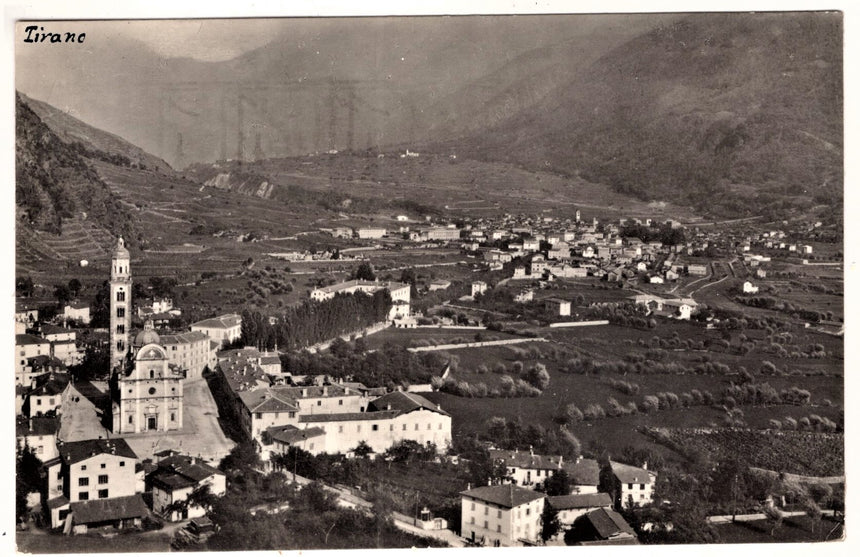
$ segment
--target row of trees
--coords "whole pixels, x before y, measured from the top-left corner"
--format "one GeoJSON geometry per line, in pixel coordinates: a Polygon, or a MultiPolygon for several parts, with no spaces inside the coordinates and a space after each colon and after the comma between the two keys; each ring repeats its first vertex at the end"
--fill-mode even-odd
{"type": "Polygon", "coordinates": [[[269,318],[256,311],[245,310],[242,314],[242,340],[247,345],[273,350],[276,344],[280,349],[295,350],[310,346],[382,322],[386,320],[392,304],[390,294],[384,289],[370,295],[360,294],[338,294],[333,298],[324,302],[307,300],[300,304],[289,308],[272,323],[269,318]]]}
{"type": "Polygon", "coordinates": [[[352,345],[339,339],[334,342],[328,352],[313,354],[306,351],[286,353],[281,355],[282,369],[294,375],[327,375],[333,378],[345,378],[362,383],[369,387],[383,386],[393,388],[398,385],[406,385],[430,382],[432,378],[441,375],[449,361],[440,352],[411,352],[405,347],[391,343],[386,343],[379,349],[372,352],[366,351],[364,340],[360,338],[352,345]]]}

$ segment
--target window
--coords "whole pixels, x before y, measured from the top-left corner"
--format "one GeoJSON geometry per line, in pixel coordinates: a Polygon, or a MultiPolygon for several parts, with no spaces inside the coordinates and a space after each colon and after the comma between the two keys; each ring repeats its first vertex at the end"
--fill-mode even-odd
{"type": "MultiPolygon", "coordinates": [[[[54,404],[55,406],[55,398],[49,398],[49,405],[53,406],[54,404]]],[[[643,487],[644,489],[644,486],[643,487]]]]}
{"type": "Polygon", "coordinates": [[[156,391],[155,387],[150,387],[148,390],[149,395],[153,395],[157,392],[156,391]]]}
{"type": "Polygon", "coordinates": [[[125,332],[125,328],[124,324],[118,324],[116,328],[116,332],[119,334],[123,334],[125,332]]]}
{"type": "Polygon", "coordinates": [[[99,475],[98,479],[98,483],[101,484],[107,484],[108,482],[108,475],[104,474],[103,475],[99,475]]]}
{"type": "Polygon", "coordinates": [[[170,420],[172,421],[176,421],[175,413],[171,412],[170,416],[170,420]]]}
{"type": "Polygon", "coordinates": [[[63,476],[62,475],[62,471],[58,471],[57,474],[56,478],[57,480],[61,480],[63,476]]]}
{"type": "Polygon", "coordinates": [[[125,308],[123,307],[118,307],[116,312],[116,316],[119,318],[123,318],[125,315],[125,308]]]}
{"type": "Polygon", "coordinates": [[[475,517],[471,517],[470,522],[470,524],[474,525],[475,523],[475,517]]]}
{"type": "Polygon", "coordinates": [[[360,434],[361,430],[361,425],[357,425],[357,432],[359,432],[360,434]]]}
{"type": "Polygon", "coordinates": [[[338,433],[343,433],[343,426],[341,425],[339,426],[338,427],[338,433]]]}
{"type": "Polygon", "coordinates": [[[81,465],[81,470],[84,471],[88,468],[87,467],[86,465],[81,465]]]}
{"type": "Polygon", "coordinates": [[[390,424],[390,431],[394,431],[394,425],[392,424],[390,424]]]}
{"type": "Polygon", "coordinates": [[[254,416],[257,419],[262,419],[262,413],[257,412],[254,416]]]}
{"type": "Polygon", "coordinates": [[[443,427],[442,423],[439,423],[438,425],[438,429],[441,430],[442,430],[443,427]]]}
{"type": "Polygon", "coordinates": [[[427,430],[430,430],[431,428],[431,424],[428,423],[427,426],[427,430]]]}
{"type": "Polygon", "coordinates": [[[105,469],[106,467],[106,463],[101,463],[100,466],[101,469],[105,469]]]}
{"type": "Polygon", "coordinates": [[[646,494],[642,493],[640,495],[640,500],[644,500],[645,499],[645,495],[646,494]]]}
{"type": "Polygon", "coordinates": [[[41,406],[42,402],[42,399],[38,398],[36,401],[36,405],[39,406],[41,406]]]}
{"type": "Polygon", "coordinates": [[[38,445],[40,446],[36,447],[36,454],[42,454],[43,452],[43,447],[42,445],[38,445]]]}
{"type": "Polygon", "coordinates": [[[88,477],[80,477],[78,483],[79,487],[88,486],[89,484],[88,477]]]}
{"type": "Polygon", "coordinates": [[[471,503],[471,511],[474,511],[475,509],[475,503],[473,500],[471,503]]]}
{"type": "Polygon", "coordinates": [[[323,401],[319,400],[317,402],[317,406],[321,406],[322,402],[323,401]]]}
{"type": "Polygon", "coordinates": [[[338,402],[339,406],[342,406],[343,404],[343,400],[339,400],[338,402]]]}
{"type": "Polygon", "coordinates": [[[485,520],[484,523],[484,528],[487,529],[488,529],[488,521],[485,520]]]}
{"type": "Polygon", "coordinates": [[[631,490],[633,489],[633,485],[632,483],[628,483],[628,489],[631,490]]]}
{"type": "Polygon", "coordinates": [[[407,427],[407,424],[403,424],[402,426],[402,430],[405,431],[406,431],[407,427]]]}
{"type": "Polygon", "coordinates": [[[314,443],[310,443],[309,448],[311,450],[315,449],[314,448],[314,443]]]}
{"type": "Polygon", "coordinates": [[[526,509],[526,516],[529,516],[531,513],[531,509],[532,508],[528,507],[526,509]]]}
{"type": "Polygon", "coordinates": [[[117,301],[121,302],[125,301],[125,292],[120,290],[120,291],[117,292],[116,299],[117,301]]]}
{"type": "Polygon", "coordinates": [[[125,467],[126,462],[124,461],[120,461],[120,462],[119,466],[121,467],[125,467]]]}
{"type": "Polygon", "coordinates": [[[484,507],[484,513],[486,517],[488,515],[489,507],[487,506],[484,507]]]}
{"type": "Polygon", "coordinates": [[[294,412],[289,412],[289,418],[295,418],[296,413],[294,412]]]}
{"type": "Polygon", "coordinates": [[[414,428],[416,432],[417,430],[418,432],[419,426],[419,424],[416,423],[414,428]]]}
{"type": "Polygon", "coordinates": [[[89,493],[87,492],[79,492],[79,496],[78,499],[82,501],[88,500],[89,498],[89,493]]]}
{"type": "Polygon", "coordinates": [[[496,528],[496,531],[500,533],[501,531],[501,524],[498,524],[496,528]]]}
{"type": "Polygon", "coordinates": [[[500,508],[497,512],[497,518],[501,519],[502,517],[502,511],[500,508]]]}
{"type": "Polygon", "coordinates": [[[644,490],[645,488],[645,484],[643,483],[644,484],[640,484],[640,490],[644,490]]]}
{"type": "Polygon", "coordinates": [[[98,491],[98,498],[101,499],[108,498],[108,489],[102,489],[98,491]]]}
{"type": "Polygon", "coordinates": [[[372,431],[378,431],[379,427],[378,424],[373,424],[372,427],[372,431]]]}
{"type": "Polygon", "coordinates": [[[124,342],[121,340],[117,342],[117,350],[121,351],[124,350],[124,342]]]}

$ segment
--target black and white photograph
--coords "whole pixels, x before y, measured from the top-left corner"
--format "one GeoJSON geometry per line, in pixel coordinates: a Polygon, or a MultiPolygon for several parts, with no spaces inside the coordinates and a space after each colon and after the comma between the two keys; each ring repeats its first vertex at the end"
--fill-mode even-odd
{"type": "Polygon", "coordinates": [[[14,286],[15,507],[5,534],[19,553],[135,553],[440,548],[529,548],[759,543],[765,552],[846,551],[846,302],[845,179],[846,13],[837,9],[772,9],[765,11],[594,11],[572,13],[557,6],[527,13],[502,3],[489,12],[403,13],[398,11],[165,17],[6,11],[14,69],[13,127],[14,169],[6,218],[14,286]]]}

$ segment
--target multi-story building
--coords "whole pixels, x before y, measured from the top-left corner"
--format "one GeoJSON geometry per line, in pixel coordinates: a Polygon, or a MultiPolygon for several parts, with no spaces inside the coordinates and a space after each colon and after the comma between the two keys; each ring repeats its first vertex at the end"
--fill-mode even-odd
{"type": "Polygon", "coordinates": [[[577,518],[589,512],[600,508],[607,509],[611,509],[612,505],[612,498],[610,494],[606,493],[591,493],[587,494],[576,494],[553,496],[547,497],[547,504],[556,512],[563,531],[571,526],[577,518]]]}
{"type": "Polygon", "coordinates": [[[359,239],[381,239],[386,235],[387,231],[385,228],[360,228],[356,230],[356,234],[359,239]]]}
{"type": "Polygon", "coordinates": [[[235,341],[241,337],[241,329],[242,319],[240,315],[236,314],[227,314],[220,316],[200,321],[191,325],[191,332],[200,332],[217,342],[222,347],[235,341]]]}
{"type": "Polygon", "coordinates": [[[545,494],[511,484],[480,487],[461,492],[461,534],[473,543],[488,546],[517,546],[527,542],[535,542],[540,538],[541,526],[541,517],[545,501],[545,494]]]}
{"type": "Polygon", "coordinates": [[[91,320],[90,307],[88,303],[76,301],[78,302],[72,302],[63,307],[63,320],[68,321],[78,322],[84,325],[89,325],[91,320]]]}
{"type": "Polygon", "coordinates": [[[310,299],[317,301],[324,301],[332,299],[337,294],[353,294],[357,292],[371,294],[384,289],[389,291],[392,302],[392,308],[389,314],[389,319],[408,316],[410,312],[411,294],[411,285],[406,283],[378,281],[350,280],[342,283],[315,289],[310,293],[310,299]]]}
{"type": "Polygon", "coordinates": [[[40,356],[45,356],[50,357],[51,347],[49,341],[40,337],[29,334],[16,334],[15,345],[15,371],[16,383],[22,385],[26,384],[24,378],[26,369],[28,365],[28,359],[40,356]]]}
{"type": "Polygon", "coordinates": [[[648,504],[652,502],[654,486],[656,482],[657,474],[648,470],[646,465],[641,468],[611,461],[610,464],[614,479],[615,489],[615,502],[617,506],[626,508],[648,504]]]}
{"type": "Polygon", "coordinates": [[[47,503],[53,528],[64,526],[66,520],[72,520],[71,529],[77,533],[86,532],[87,527],[105,524],[122,526],[140,525],[141,520],[148,512],[142,498],[136,491],[136,467],[137,457],[124,439],[99,439],[61,443],[58,448],[59,456],[45,463],[47,478],[47,503]]]}
{"type": "Polygon", "coordinates": [[[411,440],[423,445],[434,444],[438,452],[446,451],[451,442],[451,416],[437,405],[414,393],[406,393],[397,391],[383,396],[373,401],[365,412],[301,414],[299,418],[300,428],[321,428],[325,434],[322,440],[325,453],[346,453],[357,447],[363,440],[374,452],[381,453],[400,441],[411,440]]]}
{"type": "Polygon", "coordinates": [[[193,331],[182,333],[160,335],[161,344],[165,349],[170,363],[185,371],[186,378],[199,378],[206,367],[214,369],[217,359],[216,352],[212,345],[212,340],[205,334],[199,331],[193,331]]]}
{"type": "Polygon", "coordinates": [[[157,469],[147,476],[146,481],[152,492],[152,511],[172,522],[204,516],[208,510],[194,499],[194,494],[204,489],[214,496],[220,496],[226,494],[226,477],[224,473],[197,458],[183,455],[173,455],[158,462],[157,469]]]}
{"type": "Polygon", "coordinates": [[[57,445],[57,435],[60,424],[59,417],[45,417],[41,416],[28,418],[19,417],[16,424],[16,435],[18,446],[21,450],[27,446],[40,461],[47,462],[59,456],[57,445]]]}

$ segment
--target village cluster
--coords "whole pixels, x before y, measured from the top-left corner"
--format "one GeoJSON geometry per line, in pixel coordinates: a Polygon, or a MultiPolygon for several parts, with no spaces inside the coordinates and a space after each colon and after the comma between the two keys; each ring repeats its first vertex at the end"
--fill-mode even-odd
{"type": "MultiPolygon", "coordinates": [[[[432,447],[443,455],[451,445],[451,415],[419,394],[432,389],[429,384],[391,392],[382,387],[369,388],[360,383],[291,376],[283,372],[279,354],[251,347],[231,348],[241,336],[241,316],[231,313],[192,324],[189,331],[157,332],[160,324],[182,311],[164,298],[141,307],[131,307],[132,265],[130,253],[119,238],[112,257],[110,283],[110,324],[105,341],[109,349],[109,382],[76,383],[66,370],[84,358],[70,322],[85,328],[90,319],[88,305],[71,301],[50,323],[39,319],[38,310],[21,305],[16,313],[16,405],[18,448],[28,447],[43,464],[44,489],[40,500],[31,496],[33,507],[45,505],[51,528],[68,533],[85,533],[90,529],[140,526],[150,513],[169,521],[195,519],[194,528],[206,528],[205,507],[195,503],[193,494],[204,487],[215,496],[226,491],[225,475],[216,466],[223,455],[212,446],[183,451],[182,439],[201,408],[189,406],[186,394],[190,385],[203,383],[204,369],[217,370],[217,379],[230,395],[239,426],[255,444],[264,467],[270,469],[275,456],[296,447],[313,454],[349,454],[363,443],[376,455],[405,440],[432,447]],[[135,309],[144,329],[133,331],[131,317],[135,309]]],[[[493,451],[493,459],[508,468],[508,484],[475,487],[462,493],[462,535],[474,543],[506,546],[538,541],[543,504],[556,508],[565,526],[587,513],[595,529],[595,539],[633,539],[633,532],[612,507],[650,502],[655,473],[612,462],[618,491],[598,494],[599,472],[597,461],[586,459],[565,461],[562,457],[512,451],[493,451]],[[562,469],[572,478],[569,494],[551,497],[533,490],[562,469]]],[[[389,320],[399,322],[410,317],[410,286],[402,283],[355,280],[313,290],[309,298],[322,303],[340,293],[371,293],[385,289],[393,300],[389,320]]],[[[421,526],[436,530],[447,525],[428,516],[421,526]]]]}
{"type": "MultiPolygon", "coordinates": [[[[33,509],[42,508],[51,528],[68,533],[139,526],[151,515],[167,521],[192,520],[193,529],[207,529],[206,506],[193,496],[203,488],[216,497],[227,492],[225,475],[217,466],[232,446],[214,420],[206,422],[202,415],[218,413],[204,375],[229,399],[230,417],[254,446],[264,471],[274,470],[279,458],[295,447],[311,454],[353,454],[360,446],[377,456],[401,442],[413,442],[446,456],[452,443],[452,416],[421,394],[435,390],[428,384],[388,389],[324,376],[296,376],[284,371],[279,351],[242,345],[242,316],[225,314],[194,323],[186,330],[165,330],[171,319],[182,313],[170,299],[157,298],[132,307],[132,258],[120,237],[111,258],[109,328],[91,333],[109,352],[105,381],[75,382],[67,371],[85,358],[76,331],[86,329],[91,317],[89,303],[68,302],[51,322],[40,318],[38,310],[20,303],[16,313],[16,404],[18,446],[29,448],[42,463],[42,498],[30,496],[33,509]],[[133,331],[132,314],[144,325],[133,331]]],[[[665,285],[665,294],[638,291],[629,298],[653,314],[689,321],[698,307],[691,296],[674,295],[670,285],[683,277],[687,282],[735,271],[732,264],[748,266],[760,279],[775,252],[810,257],[813,248],[787,241],[787,237],[813,233],[821,223],[809,223],[756,235],[735,227],[732,232],[683,227],[678,222],[625,219],[611,223],[581,220],[578,210],[573,220],[508,215],[499,219],[468,219],[455,225],[416,225],[405,216],[394,217],[399,229],[368,228],[328,230],[333,236],[384,242],[387,247],[427,249],[453,245],[491,271],[511,270],[504,280],[512,285],[523,282],[513,301],[531,303],[535,291],[561,279],[591,278],[610,283],[665,285]],[[727,266],[708,258],[714,247],[737,255],[727,266]],[[640,238],[630,230],[637,229],[652,238],[640,238]]],[[[562,527],[550,542],[561,543],[564,532],[576,522],[585,543],[636,543],[636,534],[616,510],[652,503],[656,472],[612,461],[603,472],[596,460],[493,449],[490,458],[506,470],[505,480],[495,485],[471,486],[461,493],[461,539],[468,544],[507,546],[539,543],[545,506],[556,512],[562,527]],[[565,493],[546,495],[546,482],[562,471],[570,480],[565,493]]],[[[421,316],[412,311],[411,284],[357,278],[311,289],[309,299],[323,304],[341,294],[387,293],[392,303],[385,326],[414,327],[421,316]]],[[[556,295],[543,299],[553,316],[573,320],[571,300],[556,295]]],[[[413,526],[432,531],[449,527],[427,508],[413,526]]],[[[484,280],[473,280],[466,301],[485,295],[491,287],[484,280]]],[[[427,291],[446,290],[452,281],[439,279],[428,282],[427,291]]],[[[311,255],[297,253],[270,255],[300,261],[311,255]]],[[[759,288],[747,280],[742,293],[754,294],[759,288]]]]}

